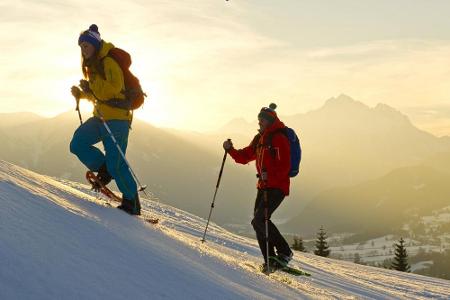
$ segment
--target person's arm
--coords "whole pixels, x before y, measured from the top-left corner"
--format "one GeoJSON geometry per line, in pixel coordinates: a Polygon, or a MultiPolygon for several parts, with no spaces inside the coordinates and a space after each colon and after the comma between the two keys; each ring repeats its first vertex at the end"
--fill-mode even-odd
{"type": "Polygon", "coordinates": [[[256,152],[253,143],[250,144],[250,145],[242,149],[235,149],[231,143],[231,147],[227,150],[230,155],[235,161],[236,163],[245,164],[246,164],[256,159],[256,152]]]}
{"type": "Polygon", "coordinates": [[[246,164],[256,159],[255,148],[251,145],[241,149],[237,150],[233,148],[229,150],[229,152],[230,156],[234,159],[236,163],[245,164],[246,164]]]}

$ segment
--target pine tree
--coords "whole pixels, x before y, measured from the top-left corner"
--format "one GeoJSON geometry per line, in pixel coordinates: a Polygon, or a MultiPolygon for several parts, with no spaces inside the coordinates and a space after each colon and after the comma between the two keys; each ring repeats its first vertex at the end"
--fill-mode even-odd
{"type": "Polygon", "coordinates": [[[327,238],[326,233],[323,228],[323,226],[322,225],[317,235],[316,246],[316,250],[314,250],[314,254],[319,255],[317,256],[328,257],[330,253],[330,252],[326,239],[327,238]]]}
{"type": "Polygon", "coordinates": [[[294,240],[294,242],[292,246],[293,249],[298,251],[305,252],[306,252],[306,248],[304,247],[303,240],[301,237],[296,237],[295,235],[294,240]]]}
{"type": "Polygon", "coordinates": [[[408,263],[408,257],[403,238],[400,238],[399,244],[395,244],[395,255],[394,260],[391,265],[391,269],[394,269],[398,271],[406,272],[410,272],[410,267],[408,263]]]}

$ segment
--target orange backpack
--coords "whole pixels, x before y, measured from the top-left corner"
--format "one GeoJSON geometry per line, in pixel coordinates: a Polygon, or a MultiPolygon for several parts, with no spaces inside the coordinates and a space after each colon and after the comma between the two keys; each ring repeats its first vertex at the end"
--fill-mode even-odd
{"type": "Polygon", "coordinates": [[[111,99],[106,102],[107,105],[128,110],[134,110],[142,106],[144,99],[147,95],[143,91],[140,84],[139,79],[134,75],[133,75],[129,69],[132,63],[130,54],[127,52],[119,48],[114,48],[108,51],[107,57],[110,57],[116,61],[120,67],[123,73],[125,86],[125,90],[123,91],[125,96],[125,100],[121,99],[111,99]]]}

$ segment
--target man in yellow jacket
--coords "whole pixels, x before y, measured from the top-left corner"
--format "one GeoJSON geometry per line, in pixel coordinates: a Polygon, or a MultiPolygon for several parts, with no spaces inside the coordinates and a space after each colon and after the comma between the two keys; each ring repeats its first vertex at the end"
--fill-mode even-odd
{"type": "Polygon", "coordinates": [[[80,88],[74,85],[70,91],[77,99],[84,98],[94,102],[94,109],[93,116],[77,128],[73,136],[70,146],[70,151],[77,156],[84,165],[90,170],[96,172],[99,179],[105,186],[114,178],[119,189],[122,193],[122,203],[118,208],[123,210],[130,214],[140,215],[140,204],[137,185],[124,160],[121,156],[111,137],[102,123],[102,118],[107,124],[124,154],[127,147],[130,124],[132,116],[129,110],[108,105],[109,100],[125,100],[124,92],[125,88],[123,72],[118,63],[112,58],[108,56],[108,52],[114,48],[113,44],[103,41],[100,36],[97,25],[93,24],[85,31],[80,34],[78,41],[82,55],[82,71],[85,79],[80,81],[80,88]],[[105,153],[92,145],[102,141],[105,153]]]}

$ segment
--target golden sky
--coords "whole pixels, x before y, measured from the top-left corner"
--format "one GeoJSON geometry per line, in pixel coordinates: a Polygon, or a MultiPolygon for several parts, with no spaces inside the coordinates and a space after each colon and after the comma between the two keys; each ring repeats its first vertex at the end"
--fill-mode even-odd
{"type": "MultiPolygon", "coordinates": [[[[132,68],[150,97],[143,110],[138,111],[137,116],[159,126],[202,131],[218,128],[231,119],[241,117],[250,120],[255,119],[260,107],[276,101],[280,115],[300,113],[320,107],[329,98],[343,93],[371,106],[381,102],[392,106],[409,115],[416,125],[438,135],[450,135],[450,17],[450,1],[415,1],[411,0],[387,1],[375,1],[229,0],[174,0],[88,1],[84,0],[0,1],[1,50],[0,93],[3,97],[0,112],[29,111],[51,116],[74,108],[74,101],[70,93],[70,87],[81,79],[80,52],[77,42],[79,33],[93,23],[98,25],[102,38],[130,52],[134,62],[132,68]]],[[[82,106],[85,111],[91,108],[82,106]]]]}

